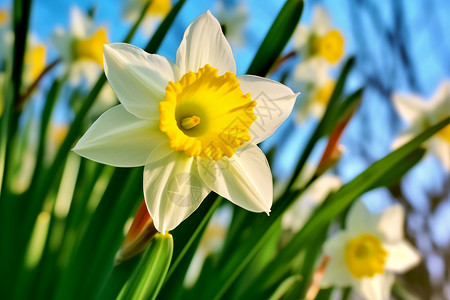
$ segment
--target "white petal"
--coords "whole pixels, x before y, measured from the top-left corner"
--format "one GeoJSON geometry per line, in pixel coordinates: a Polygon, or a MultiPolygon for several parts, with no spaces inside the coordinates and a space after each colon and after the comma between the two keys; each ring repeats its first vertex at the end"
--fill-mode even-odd
{"type": "Polygon", "coordinates": [[[295,50],[301,52],[308,52],[304,50],[306,50],[308,41],[310,37],[311,31],[309,27],[300,25],[295,29],[293,36],[295,37],[293,38],[294,46],[295,50]]]}
{"type": "Polygon", "coordinates": [[[376,222],[377,230],[384,236],[387,241],[392,242],[397,242],[403,239],[404,212],[404,210],[402,206],[398,204],[390,206],[386,209],[380,214],[376,214],[376,222]]]}
{"type": "Polygon", "coordinates": [[[202,158],[198,160],[200,176],[210,189],[237,205],[254,212],[270,212],[273,199],[273,188],[272,177],[270,169],[264,153],[255,145],[251,144],[239,148],[231,159],[223,158],[217,162],[211,159],[202,158]]]}
{"type": "Polygon", "coordinates": [[[145,200],[156,229],[162,233],[173,229],[195,211],[210,191],[205,185],[198,174],[197,168],[196,159],[191,157],[186,156],[184,152],[177,151],[160,160],[146,165],[144,171],[144,190],[145,200]]]}
{"type": "Polygon", "coordinates": [[[450,108],[450,80],[447,79],[442,82],[430,101],[430,110],[440,117],[436,118],[432,123],[436,123],[448,116],[450,108]]]}
{"type": "Polygon", "coordinates": [[[176,57],[176,63],[183,74],[191,71],[196,72],[205,65],[208,64],[219,70],[218,74],[221,75],[227,72],[236,73],[236,66],[232,51],[230,46],[222,32],[221,26],[215,17],[209,11],[200,16],[190,24],[185,33],[182,41],[178,49],[176,57]]]}
{"type": "Polygon", "coordinates": [[[104,45],[104,61],[105,73],[111,86],[116,94],[119,100],[129,112],[143,119],[159,118],[158,103],[165,99],[165,90],[169,81],[174,81],[178,80],[180,76],[178,68],[166,58],[162,56],[154,54],[149,54],[143,50],[132,45],[120,43],[104,45]]]}
{"type": "Polygon", "coordinates": [[[371,278],[365,277],[359,280],[357,285],[355,287],[356,291],[363,296],[364,299],[371,300],[388,300],[390,296],[390,292],[392,285],[394,281],[394,275],[387,273],[383,274],[378,274],[371,278]]]}
{"type": "Polygon", "coordinates": [[[415,266],[420,262],[420,255],[417,250],[405,241],[395,244],[387,244],[383,246],[388,253],[386,264],[385,266],[387,270],[397,273],[403,273],[415,266]]]}
{"type": "Polygon", "coordinates": [[[341,231],[326,242],[323,249],[325,255],[329,256],[329,260],[327,265],[323,276],[321,280],[321,286],[326,287],[336,286],[337,287],[342,287],[351,285],[353,281],[353,277],[348,270],[345,261],[345,249],[350,238],[347,232],[341,231]]]}
{"type": "Polygon", "coordinates": [[[61,56],[65,63],[70,64],[72,61],[72,51],[71,47],[72,41],[72,36],[68,33],[62,28],[61,27],[57,27],[51,37],[51,41],[52,43],[55,47],[58,52],[59,55],[61,56]]]}
{"type": "Polygon", "coordinates": [[[394,94],[392,99],[395,108],[401,117],[403,119],[409,124],[413,124],[417,122],[421,122],[424,117],[424,112],[428,111],[428,105],[423,99],[418,96],[414,95],[410,95],[394,94]]]}
{"type": "Polygon", "coordinates": [[[78,154],[94,161],[110,165],[121,167],[131,167],[144,165],[149,154],[153,149],[157,145],[167,138],[158,128],[158,123],[152,121],[140,119],[126,111],[122,105],[117,105],[100,116],[78,142],[73,150],[78,154]]]}
{"type": "Polygon", "coordinates": [[[362,200],[357,200],[352,206],[347,216],[346,221],[346,230],[353,236],[357,236],[364,233],[374,234],[374,235],[378,236],[377,227],[377,217],[374,213],[370,212],[368,208],[367,208],[362,200]]]}
{"type": "Polygon", "coordinates": [[[72,32],[75,36],[79,38],[83,38],[87,37],[88,31],[89,28],[92,27],[92,23],[91,19],[86,16],[77,6],[72,6],[70,9],[70,28],[72,32]]]}
{"type": "Polygon", "coordinates": [[[313,14],[313,19],[311,27],[313,28],[314,33],[320,36],[322,36],[328,33],[331,29],[331,18],[329,14],[325,9],[324,7],[320,6],[316,6],[316,7],[313,14]]]}
{"type": "Polygon", "coordinates": [[[250,93],[251,99],[257,102],[254,112],[257,117],[250,129],[250,134],[252,137],[252,143],[257,144],[272,135],[281,124],[290,114],[294,106],[298,94],[294,94],[290,88],[278,82],[265,78],[249,75],[237,76],[241,89],[244,94],[250,93]]]}
{"type": "Polygon", "coordinates": [[[160,160],[171,154],[175,151],[174,149],[170,148],[169,143],[169,139],[166,139],[154,148],[150,154],[147,158],[146,163],[147,164],[159,161],[160,160]]]}
{"type": "Polygon", "coordinates": [[[309,86],[314,86],[315,90],[316,89],[326,84],[331,79],[329,75],[329,66],[326,60],[320,57],[314,57],[302,62],[297,66],[294,72],[294,84],[300,88],[305,88],[309,86]]]}

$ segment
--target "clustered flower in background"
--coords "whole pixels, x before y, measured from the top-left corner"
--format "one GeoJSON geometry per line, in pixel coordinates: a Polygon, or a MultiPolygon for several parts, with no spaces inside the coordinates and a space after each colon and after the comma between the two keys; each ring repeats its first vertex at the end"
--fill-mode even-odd
{"type": "MultiPolygon", "coordinates": [[[[375,163],[356,179],[363,188],[345,194],[351,184],[339,176],[335,168],[345,150],[341,138],[362,100],[362,89],[352,93],[337,86],[338,79],[345,82],[351,60],[346,60],[346,42],[343,31],[333,26],[330,14],[324,7],[315,4],[310,25],[302,21],[292,32],[292,42],[273,64],[268,75],[249,67],[249,75],[238,75],[234,51],[248,46],[247,25],[252,19],[247,3],[217,1],[215,11],[202,13],[187,27],[176,54],[176,62],[128,43],[116,43],[108,38],[109,28],[95,21],[95,8],[87,12],[71,6],[69,28],[55,27],[49,43],[42,42],[32,33],[27,36],[20,94],[13,108],[20,116],[8,142],[7,185],[0,186],[3,199],[29,201],[31,216],[21,232],[22,249],[7,267],[17,270],[17,287],[27,287],[11,293],[25,298],[34,278],[42,277],[37,294],[50,298],[96,296],[112,298],[168,298],[198,296],[205,298],[286,298],[328,299],[353,291],[362,299],[387,300],[403,286],[403,274],[422,264],[425,257],[416,250],[405,229],[405,208],[397,202],[379,209],[363,197],[368,190],[396,182],[424,156],[415,137],[448,120],[450,113],[450,81],[443,81],[431,99],[397,92],[390,97],[397,113],[405,121],[404,128],[392,143],[393,156],[375,163]],[[304,150],[305,156],[284,158],[297,167],[290,179],[275,173],[278,151],[291,133],[284,121],[294,119],[296,128],[306,128],[311,121],[319,127],[304,150]],[[328,137],[327,147],[316,150],[321,158],[318,163],[309,158],[314,146],[328,137]],[[298,240],[303,248],[297,252],[293,247],[298,240]],[[279,78],[277,71],[286,70],[285,77],[279,78]],[[50,53],[56,53],[56,59],[49,61],[50,53]],[[223,198],[240,207],[228,205],[223,198]],[[293,257],[279,255],[294,252],[293,257]],[[87,98],[94,102],[87,106],[87,98]]],[[[152,40],[166,16],[185,2],[132,0],[124,2],[121,13],[127,24],[141,24],[143,37],[152,40]]],[[[6,120],[9,79],[13,66],[14,37],[9,9],[0,9],[0,116],[6,120]]],[[[448,175],[450,168],[450,127],[448,123],[422,144],[426,153],[438,158],[448,175]]],[[[4,227],[19,227],[13,217],[4,227]]]]}

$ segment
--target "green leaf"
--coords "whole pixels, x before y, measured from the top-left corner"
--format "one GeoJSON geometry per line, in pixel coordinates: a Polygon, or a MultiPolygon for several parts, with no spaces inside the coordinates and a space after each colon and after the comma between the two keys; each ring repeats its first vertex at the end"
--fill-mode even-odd
{"type": "Polygon", "coordinates": [[[145,252],[137,268],[118,297],[118,299],[122,299],[126,300],[133,299],[155,299],[164,281],[172,257],[173,247],[173,240],[170,234],[163,235],[158,233],[152,240],[148,248],[145,252]]]}
{"type": "Polygon", "coordinates": [[[249,74],[261,76],[265,76],[280,55],[293,33],[300,19],[304,4],[303,0],[288,0],[282,8],[258,50],[247,72],[249,74]]]}

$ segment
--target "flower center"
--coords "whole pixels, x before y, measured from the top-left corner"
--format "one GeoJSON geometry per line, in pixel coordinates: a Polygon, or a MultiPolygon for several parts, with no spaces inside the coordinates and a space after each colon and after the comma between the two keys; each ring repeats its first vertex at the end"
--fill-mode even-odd
{"type": "Polygon", "coordinates": [[[450,125],[448,125],[436,133],[437,136],[445,141],[449,144],[450,144],[450,125]]]}
{"type": "Polygon", "coordinates": [[[351,274],[356,278],[369,277],[373,277],[375,274],[384,272],[384,265],[386,261],[387,252],[382,246],[380,239],[370,234],[364,234],[351,240],[347,245],[345,253],[345,258],[347,266],[351,274]]]}
{"type": "Polygon", "coordinates": [[[344,39],[338,30],[332,30],[322,37],[316,37],[313,40],[313,51],[314,53],[323,57],[328,60],[332,64],[337,63],[342,57],[344,53],[344,39]]]}
{"type": "Polygon", "coordinates": [[[45,67],[45,63],[46,49],[42,44],[37,46],[33,47],[26,52],[24,60],[25,64],[25,70],[24,77],[25,75],[25,80],[30,81],[34,81],[41,74],[45,67]]]}
{"type": "Polygon", "coordinates": [[[106,35],[106,29],[100,27],[90,38],[80,39],[75,41],[73,50],[75,59],[85,59],[92,60],[99,64],[99,65],[103,66],[103,45],[108,43],[106,35]]]}
{"type": "Polygon", "coordinates": [[[207,64],[196,73],[192,72],[186,73],[178,82],[169,82],[167,87],[165,101],[159,102],[160,118],[160,129],[167,134],[170,140],[170,147],[179,151],[184,151],[189,156],[200,156],[218,160],[224,156],[231,158],[236,149],[240,147],[250,140],[249,129],[256,117],[253,112],[256,102],[251,99],[249,93],[244,95],[235,74],[228,72],[221,76],[217,75],[218,70],[207,64]]]}
{"type": "Polygon", "coordinates": [[[336,83],[334,80],[329,80],[322,86],[321,86],[317,92],[316,97],[316,101],[321,104],[325,106],[329,105],[328,104],[335,87],[336,83]]]}

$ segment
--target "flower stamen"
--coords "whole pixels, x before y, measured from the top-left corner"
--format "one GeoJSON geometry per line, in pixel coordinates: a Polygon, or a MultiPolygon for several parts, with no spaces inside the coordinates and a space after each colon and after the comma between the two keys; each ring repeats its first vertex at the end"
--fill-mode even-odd
{"type": "Polygon", "coordinates": [[[193,117],[187,117],[182,119],[181,121],[181,125],[183,129],[188,130],[193,128],[199,124],[200,124],[200,117],[196,116],[191,116],[193,117]]]}

